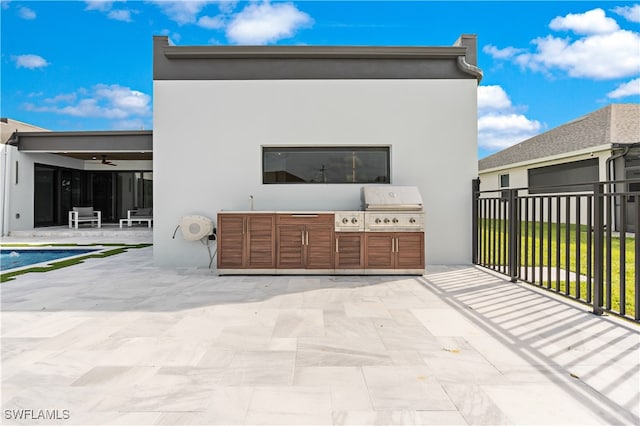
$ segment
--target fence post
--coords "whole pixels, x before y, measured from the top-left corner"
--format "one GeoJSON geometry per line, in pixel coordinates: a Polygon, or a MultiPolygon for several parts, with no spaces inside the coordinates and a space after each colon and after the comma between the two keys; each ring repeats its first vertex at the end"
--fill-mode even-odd
{"type": "Polygon", "coordinates": [[[518,252],[519,228],[519,222],[517,200],[518,189],[509,189],[508,196],[508,221],[509,227],[508,232],[508,260],[509,264],[508,267],[511,282],[516,282],[519,275],[518,252]]]}
{"type": "Polygon", "coordinates": [[[479,195],[480,185],[480,178],[472,179],[472,264],[478,264],[479,253],[478,252],[479,219],[478,214],[479,216],[478,202],[480,194],[479,195]]]}
{"type": "Polygon", "coordinates": [[[596,183],[594,186],[594,225],[593,229],[594,237],[594,278],[593,301],[593,314],[600,315],[604,314],[603,307],[603,294],[604,264],[604,187],[602,183],[596,183]]]}

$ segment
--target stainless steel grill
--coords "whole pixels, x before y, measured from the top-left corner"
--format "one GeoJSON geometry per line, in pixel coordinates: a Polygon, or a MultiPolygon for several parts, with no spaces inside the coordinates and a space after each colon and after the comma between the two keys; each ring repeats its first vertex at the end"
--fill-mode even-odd
{"type": "Polygon", "coordinates": [[[363,210],[368,211],[397,211],[401,212],[414,211],[423,211],[423,203],[422,198],[417,187],[411,186],[366,186],[362,188],[361,197],[363,210]]]}
{"type": "Polygon", "coordinates": [[[373,232],[424,232],[424,217],[422,197],[417,187],[409,186],[371,186],[362,188],[362,206],[365,211],[364,224],[365,231],[373,232]]]}

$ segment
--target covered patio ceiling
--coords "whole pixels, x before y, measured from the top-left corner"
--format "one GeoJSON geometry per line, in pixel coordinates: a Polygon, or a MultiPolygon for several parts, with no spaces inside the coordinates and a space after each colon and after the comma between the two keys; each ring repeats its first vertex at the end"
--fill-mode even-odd
{"type": "Polygon", "coordinates": [[[104,158],[111,161],[115,161],[132,160],[136,161],[143,160],[153,160],[153,154],[151,151],[147,152],[108,152],[102,151],[100,152],[58,152],[56,154],[87,161],[96,160],[100,160],[104,158]]]}

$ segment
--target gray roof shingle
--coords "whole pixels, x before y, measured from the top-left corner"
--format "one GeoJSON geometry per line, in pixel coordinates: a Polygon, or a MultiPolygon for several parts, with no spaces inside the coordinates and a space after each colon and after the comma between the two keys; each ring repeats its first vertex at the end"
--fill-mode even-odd
{"type": "Polygon", "coordinates": [[[612,104],[505,149],[478,161],[480,171],[503,166],[576,151],[588,148],[609,144],[628,144],[640,142],[640,104],[612,104]]]}

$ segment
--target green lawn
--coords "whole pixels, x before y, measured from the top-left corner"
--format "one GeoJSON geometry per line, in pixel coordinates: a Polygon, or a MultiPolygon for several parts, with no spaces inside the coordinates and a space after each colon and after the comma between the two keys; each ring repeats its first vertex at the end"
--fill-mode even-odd
{"type": "MultiPolygon", "coordinates": [[[[540,223],[521,223],[520,254],[519,262],[522,267],[526,264],[530,267],[535,263],[537,269],[541,263],[546,267],[550,265],[552,269],[551,281],[548,280],[547,269],[543,271],[542,280],[536,278],[536,283],[563,293],[567,293],[565,269],[583,276],[579,288],[579,298],[585,300],[587,295],[586,280],[588,266],[587,257],[587,226],[581,226],[578,230],[575,225],[560,225],[543,223],[541,239],[540,223]],[[568,263],[566,258],[567,242],[567,232],[569,256],[568,263]],[[557,266],[561,269],[559,277],[555,276],[557,266]],[[543,247],[542,255],[540,251],[541,240],[543,247]],[[578,250],[579,252],[579,271],[578,266],[578,250]]],[[[635,286],[635,240],[632,236],[624,239],[611,236],[611,262],[607,262],[607,242],[605,236],[604,289],[603,301],[607,307],[609,288],[611,294],[610,298],[611,310],[633,316],[635,308],[634,304],[635,286]],[[624,262],[622,262],[622,247],[624,243],[624,262]],[[620,273],[624,264],[624,274],[620,273]],[[608,273],[612,276],[608,282],[608,273]]],[[[506,258],[500,247],[508,243],[509,234],[505,230],[507,222],[499,220],[480,220],[480,239],[479,243],[480,253],[492,254],[494,245],[490,237],[492,226],[496,236],[496,263],[500,265],[506,264],[506,258]],[[486,235],[490,243],[486,252],[483,240],[486,235]]],[[[574,297],[578,295],[577,277],[573,275],[570,279],[568,293],[574,297]]],[[[591,243],[591,274],[593,278],[593,237],[591,243]]],[[[529,280],[533,281],[534,274],[529,269],[529,280]]]]}

